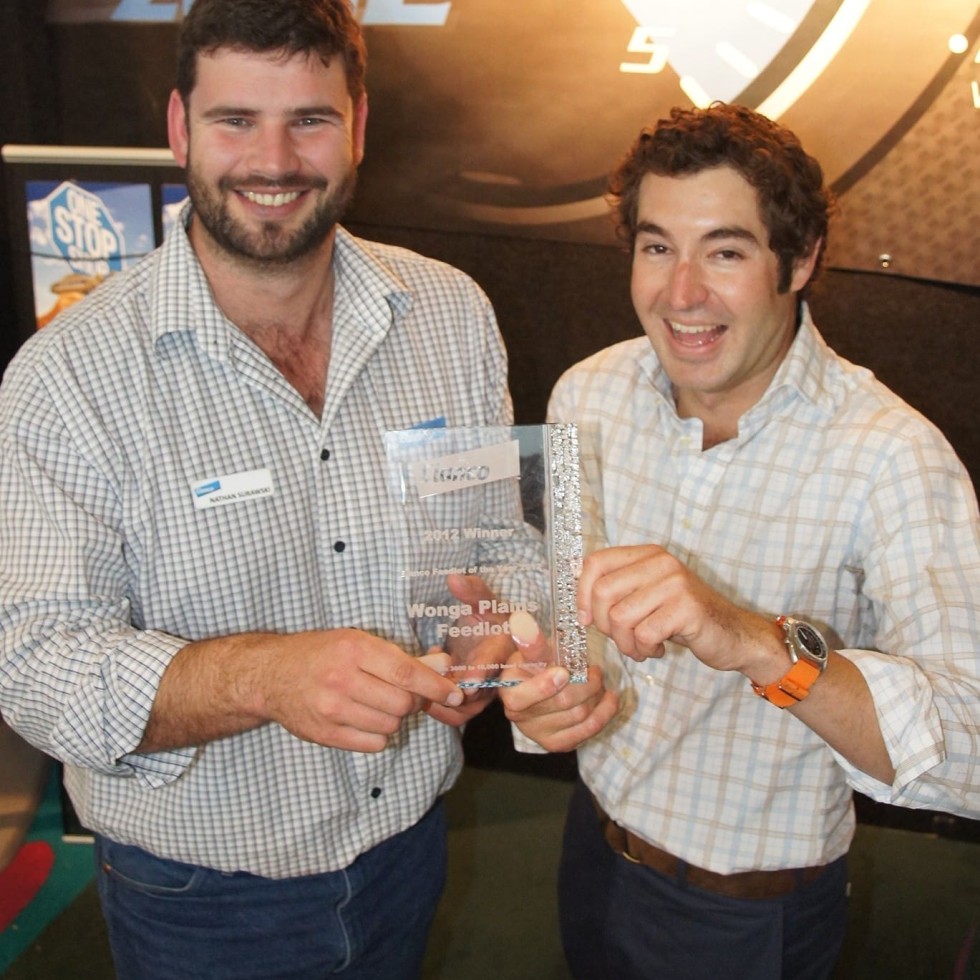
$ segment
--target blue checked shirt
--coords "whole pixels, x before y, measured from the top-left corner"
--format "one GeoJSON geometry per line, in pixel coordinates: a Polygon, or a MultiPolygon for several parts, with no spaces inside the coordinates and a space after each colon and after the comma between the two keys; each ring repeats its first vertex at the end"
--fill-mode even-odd
{"type": "Polygon", "coordinates": [[[406,564],[407,533],[387,484],[383,432],[443,419],[448,427],[510,424],[505,355],[491,306],[479,288],[461,272],[407,251],[362,241],[339,229],[335,249],[336,292],[330,372],[322,420],[315,416],[262,352],[220,313],[182,227],[138,267],[110,280],[22,347],[0,387],[0,703],[5,718],[33,743],[67,764],[66,781],[82,821],[94,830],[176,860],[279,878],[344,868],[365,850],[416,822],[453,781],[462,764],[458,733],[424,715],[409,718],[386,752],[362,755],[304,743],[274,724],[198,747],[135,755],[161,676],[175,653],[188,641],[249,631],[288,632],[336,627],[360,627],[412,650],[414,641],[399,574],[406,564]],[[218,481],[225,503],[207,506],[218,481]]]}
{"type": "Polygon", "coordinates": [[[872,377],[827,349],[808,316],[765,396],[741,418],[737,437],[702,453],[701,421],[677,417],[669,381],[645,337],[613,346],[569,370],[555,387],[550,410],[555,420],[580,422],[590,550],[607,545],[660,544],[733,602],[768,616],[791,614],[818,624],[833,647],[856,664],[867,679],[896,775],[893,786],[881,784],[849,764],[800,721],[756,696],[741,673],[710,670],[683,648],[669,645],[665,658],[636,664],[593,635],[594,658],[604,660],[609,684],[621,690],[620,716],[578,753],[584,779],[614,820],[690,863],[722,873],[823,864],[845,853],[853,833],[852,787],[879,801],[980,816],[980,529],[975,492],[963,467],[937,429],[872,377]]]}

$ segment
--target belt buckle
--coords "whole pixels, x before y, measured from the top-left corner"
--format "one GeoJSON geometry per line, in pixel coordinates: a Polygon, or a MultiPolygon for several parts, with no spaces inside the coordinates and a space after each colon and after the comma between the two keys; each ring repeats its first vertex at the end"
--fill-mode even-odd
{"type": "Polygon", "coordinates": [[[629,853],[628,850],[622,850],[621,853],[624,858],[630,862],[637,865],[642,865],[643,862],[629,853]]]}

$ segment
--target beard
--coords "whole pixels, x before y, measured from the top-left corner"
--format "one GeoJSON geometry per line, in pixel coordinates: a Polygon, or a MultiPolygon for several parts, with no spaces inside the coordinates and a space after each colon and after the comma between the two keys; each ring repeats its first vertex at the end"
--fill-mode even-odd
{"type": "Polygon", "coordinates": [[[258,230],[251,230],[231,215],[228,206],[228,197],[239,182],[226,177],[220,179],[214,189],[197,174],[188,158],[186,173],[186,183],[194,214],[220,249],[232,257],[262,266],[285,265],[314,252],[321,246],[344,214],[352,198],[356,182],[356,168],[352,165],[331,189],[328,181],[322,178],[301,181],[297,176],[287,176],[279,181],[249,181],[250,190],[261,190],[263,183],[275,191],[305,190],[316,194],[318,198],[314,211],[299,228],[289,231],[278,221],[264,221],[258,230]]]}

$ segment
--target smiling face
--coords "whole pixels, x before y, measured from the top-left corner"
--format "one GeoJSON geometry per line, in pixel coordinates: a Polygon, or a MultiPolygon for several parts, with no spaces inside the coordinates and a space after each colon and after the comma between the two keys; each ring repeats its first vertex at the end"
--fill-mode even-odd
{"type": "Polygon", "coordinates": [[[186,106],[175,92],[171,97],[168,118],[171,146],[178,164],[185,167],[189,194],[195,208],[190,237],[199,253],[214,254],[255,265],[285,264],[315,252],[326,244],[351,197],[357,167],[362,157],[366,104],[351,102],[342,61],[335,57],[327,67],[315,54],[284,57],[277,53],[242,51],[224,48],[198,57],[197,80],[186,106]]]}
{"type": "Polygon", "coordinates": [[[814,255],[795,264],[788,292],[778,292],[779,265],[760,213],[756,191],[735,169],[724,166],[674,178],[648,173],[640,183],[631,288],[634,307],[658,357],[673,384],[679,413],[713,421],[724,420],[728,438],[733,434],[739,417],[760,399],[793,341],[798,292],[812,273],[814,255]]]}

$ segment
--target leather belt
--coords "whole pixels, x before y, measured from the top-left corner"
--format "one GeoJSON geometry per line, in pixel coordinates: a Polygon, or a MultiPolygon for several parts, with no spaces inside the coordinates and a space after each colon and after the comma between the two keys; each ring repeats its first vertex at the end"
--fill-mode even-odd
{"type": "Polygon", "coordinates": [[[653,845],[615,823],[593,799],[605,839],[613,850],[631,862],[643,865],[672,878],[679,884],[684,884],[729,897],[745,899],[772,899],[787,895],[799,888],[816,880],[825,872],[827,865],[786,869],[749,871],[721,874],[692,865],[653,845]]]}

